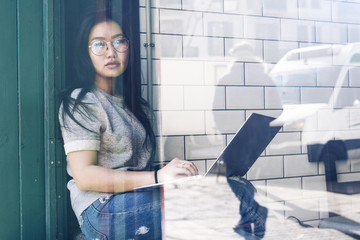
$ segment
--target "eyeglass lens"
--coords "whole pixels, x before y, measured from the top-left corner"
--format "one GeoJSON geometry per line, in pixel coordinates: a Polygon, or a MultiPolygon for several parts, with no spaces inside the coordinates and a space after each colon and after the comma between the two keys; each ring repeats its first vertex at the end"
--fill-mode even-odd
{"type": "MultiPolygon", "coordinates": [[[[117,38],[110,42],[116,51],[121,53],[126,51],[128,49],[129,45],[129,41],[125,38],[117,38]]],[[[103,40],[97,40],[93,42],[92,41],[91,48],[92,52],[96,55],[102,55],[106,52],[107,48],[107,42],[103,40]]]]}

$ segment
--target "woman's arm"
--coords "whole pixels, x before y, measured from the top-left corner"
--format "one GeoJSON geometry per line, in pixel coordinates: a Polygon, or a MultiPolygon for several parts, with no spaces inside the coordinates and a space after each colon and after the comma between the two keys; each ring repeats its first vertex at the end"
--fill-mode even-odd
{"type": "MultiPolygon", "coordinates": [[[[68,153],[68,161],[73,177],[78,188],[83,191],[111,192],[124,192],[133,190],[135,188],[153,184],[155,183],[153,171],[124,171],[111,169],[103,167],[97,165],[97,151],[77,151],[68,153]]],[[[196,167],[193,163],[175,158],[163,168],[158,171],[158,178],[159,182],[167,181],[173,179],[183,176],[190,176],[197,175],[198,171],[196,167]]]]}

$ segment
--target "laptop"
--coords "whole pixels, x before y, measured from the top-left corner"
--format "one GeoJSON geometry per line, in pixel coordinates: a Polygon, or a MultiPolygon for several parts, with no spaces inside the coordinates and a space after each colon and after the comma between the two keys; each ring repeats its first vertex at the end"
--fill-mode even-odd
{"type": "Polygon", "coordinates": [[[275,118],[255,113],[252,113],[240,128],[227,146],[226,146],[213,164],[205,174],[195,176],[179,178],[171,181],[144,186],[137,188],[137,189],[155,186],[158,186],[170,183],[176,183],[180,181],[201,178],[210,175],[225,175],[228,177],[236,175],[237,176],[244,176],[282,127],[280,126],[271,127],[270,124],[275,118]]]}

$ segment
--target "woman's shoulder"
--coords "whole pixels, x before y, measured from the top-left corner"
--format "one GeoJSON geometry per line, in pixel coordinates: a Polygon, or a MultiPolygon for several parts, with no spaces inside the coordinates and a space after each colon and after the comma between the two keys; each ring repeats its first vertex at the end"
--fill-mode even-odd
{"type": "MultiPolygon", "coordinates": [[[[96,96],[93,91],[94,90],[89,90],[91,91],[86,92],[84,96],[80,99],[81,103],[88,104],[94,104],[98,103],[98,100],[96,96]]],[[[71,92],[70,96],[73,100],[77,100],[79,96],[83,89],[84,88],[76,88],[71,92]]]]}

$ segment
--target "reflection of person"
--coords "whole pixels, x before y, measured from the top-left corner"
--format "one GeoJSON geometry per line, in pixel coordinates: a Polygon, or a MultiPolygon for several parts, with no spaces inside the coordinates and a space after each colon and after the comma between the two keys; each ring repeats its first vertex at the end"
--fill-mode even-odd
{"type": "MultiPolygon", "coordinates": [[[[240,203],[239,211],[241,218],[234,228],[234,231],[242,235],[251,234],[253,233],[255,236],[260,238],[264,237],[265,231],[266,221],[268,213],[268,209],[262,206],[253,198],[256,191],[255,187],[246,179],[241,176],[231,175],[226,170],[227,181],[234,194],[239,199],[240,203]]],[[[235,57],[235,61],[231,64],[229,72],[224,75],[219,81],[219,85],[225,85],[237,78],[239,78],[239,73],[242,69],[236,69],[242,66],[234,63],[240,59],[245,59],[255,62],[261,62],[261,60],[254,56],[254,49],[248,42],[241,42],[231,49],[229,53],[235,57]]],[[[220,130],[222,128],[220,120],[214,117],[215,123],[220,130]]],[[[214,102],[220,100],[215,95],[214,102]]]]}
{"type": "Polygon", "coordinates": [[[161,202],[159,188],[142,188],[138,190],[133,189],[183,176],[191,176],[199,173],[193,163],[183,160],[175,159],[160,170],[152,171],[151,167],[155,149],[155,138],[147,115],[148,109],[145,101],[141,98],[140,81],[137,72],[140,68],[136,64],[134,47],[130,29],[127,23],[108,9],[97,11],[86,16],[82,22],[76,47],[77,51],[74,62],[79,73],[78,79],[74,80],[73,85],[64,95],[63,101],[60,109],[59,116],[68,162],[68,172],[74,179],[69,181],[68,186],[71,196],[72,207],[79,221],[82,231],[88,239],[161,239],[161,202]]]}

